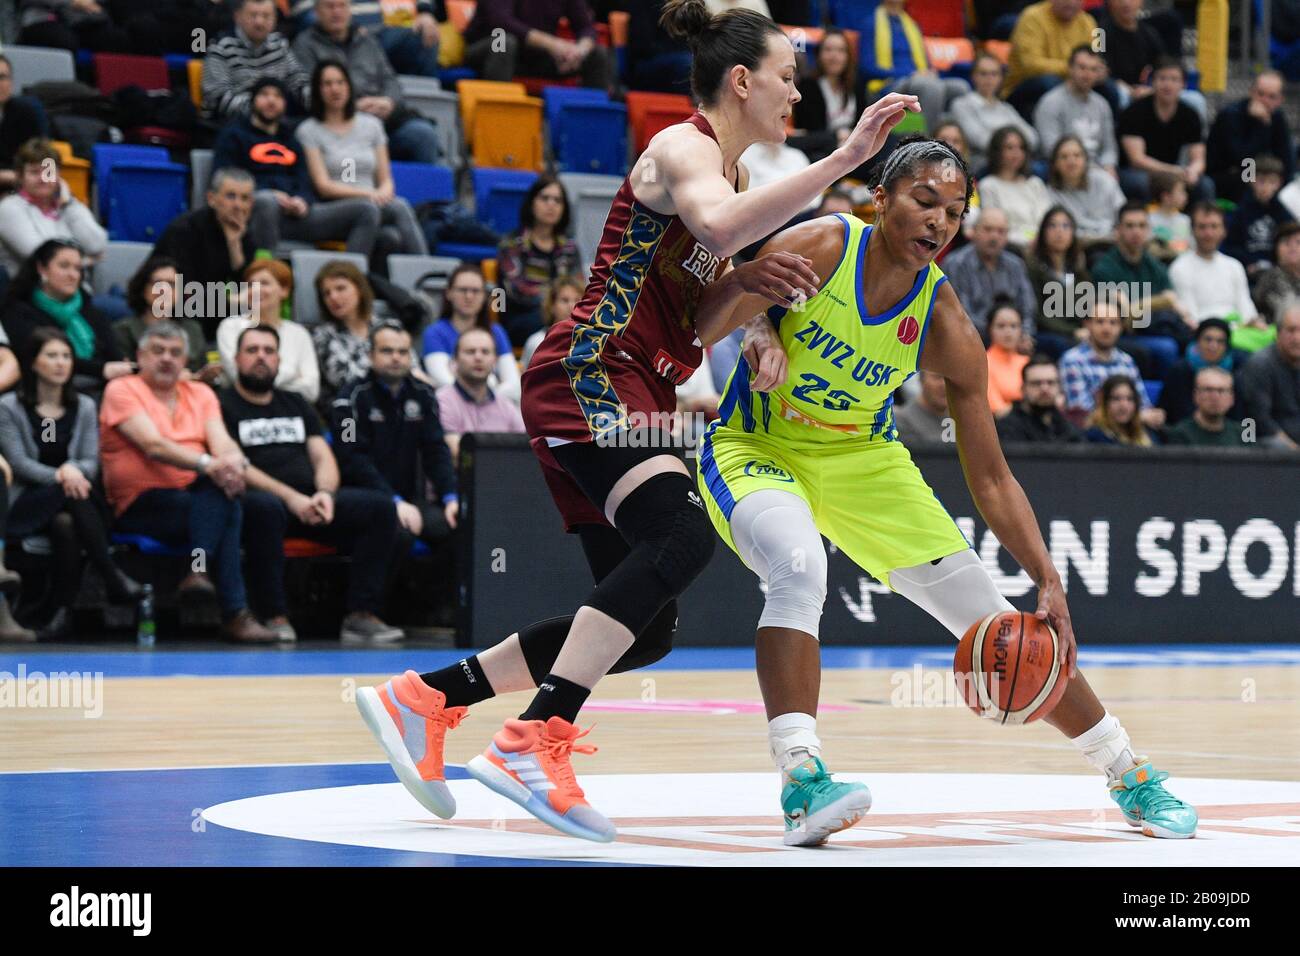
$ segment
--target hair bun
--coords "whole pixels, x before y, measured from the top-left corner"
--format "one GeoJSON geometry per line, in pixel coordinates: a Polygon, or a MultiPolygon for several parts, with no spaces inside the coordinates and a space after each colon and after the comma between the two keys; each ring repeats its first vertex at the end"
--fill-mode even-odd
{"type": "Polygon", "coordinates": [[[660,26],[672,37],[693,46],[713,19],[705,0],[665,0],[659,21],[660,26]]]}

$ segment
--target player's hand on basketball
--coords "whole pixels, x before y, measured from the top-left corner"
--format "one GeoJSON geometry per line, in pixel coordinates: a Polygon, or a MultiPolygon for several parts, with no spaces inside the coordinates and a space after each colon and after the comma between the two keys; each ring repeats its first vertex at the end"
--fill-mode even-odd
{"type": "Polygon", "coordinates": [[[812,268],[812,260],[794,253],[779,251],[765,254],[749,262],[736,267],[735,272],[739,284],[743,292],[760,295],[775,304],[787,307],[795,307],[817,295],[821,281],[812,268]]]}
{"type": "Polygon", "coordinates": [[[1077,675],[1077,650],[1070,613],[1066,602],[1063,588],[1059,578],[1055,578],[1038,588],[1038,603],[1035,617],[1046,622],[1056,631],[1064,652],[1065,671],[1071,679],[1077,675]]]}
{"type": "Polygon", "coordinates": [[[788,369],[788,357],[766,315],[760,314],[746,324],[742,346],[742,352],[753,373],[750,387],[753,391],[768,392],[780,387],[785,381],[788,369]]]}
{"type": "Polygon", "coordinates": [[[908,112],[920,112],[919,100],[915,95],[896,93],[887,94],[864,110],[856,126],[838,150],[856,167],[879,152],[890,133],[908,112]]]}

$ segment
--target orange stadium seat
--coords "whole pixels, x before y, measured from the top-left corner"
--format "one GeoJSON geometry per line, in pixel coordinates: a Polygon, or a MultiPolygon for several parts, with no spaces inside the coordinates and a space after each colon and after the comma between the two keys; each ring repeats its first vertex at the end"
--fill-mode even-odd
{"type": "Polygon", "coordinates": [[[942,72],[950,69],[956,64],[968,64],[973,62],[975,52],[973,43],[967,37],[932,37],[928,36],[924,39],[927,57],[933,70],[942,72]]]}
{"type": "Polygon", "coordinates": [[[50,143],[59,154],[62,178],[66,181],[72,195],[85,205],[89,205],[90,186],[89,188],[91,162],[75,156],[70,143],[56,140],[50,143]]]}
{"type": "Polygon", "coordinates": [[[689,97],[684,95],[630,91],[625,95],[636,155],[643,152],[651,138],[658,132],[667,127],[683,121],[693,113],[694,107],[689,97]]]}
{"type": "Polygon", "coordinates": [[[486,100],[518,100],[527,98],[527,91],[522,83],[464,79],[456,83],[463,131],[467,140],[472,140],[472,132],[474,128],[474,115],[480,102],[486,100]]]}
{"type": "Polygon", "coordinates": [[[197,110],[202,108],[202,88],[203,62],[201,58],[192,58],[187,65],[187,75],[190,97],[197,110]]]}
{"type": "Polygon", "coordinates": [[[474,0],[446,0],[446,8],[448,19],[459,33],[463,34],[473,18],[476,7],[474,0]]]}
{"type": "Polygon", "coordinates": [[[628,32],[630,15],[627,11],[610,11],[608,24],[610,33],[611,45],[616,48],[625,47],[628,42],[628,32]]]}
{"type": "Polygon", "coordinates": [[[542,112],[543,102],[539,99],[530,97],[518,99],[483,100],[476,108],[473,121],[472,154],[475,165],[485,167],[530,170],[541,170],[543,165],[542,112]]]}
{"type": "Polygon", "coordinates": [[[294,538],[284,538],[283,553],[286,558],[305,558],[334,556],[338,554],[337,548],[309,539],[294,538]]]}
{"type": "Polygon", "coordinates": [[[983,44],[983,50],[989,53],[998,59],[1005,65],[1009,64],[1009,60],[1011,49],[1011,45],[1008,41],[990,40],[986,40],[983,44]]]}

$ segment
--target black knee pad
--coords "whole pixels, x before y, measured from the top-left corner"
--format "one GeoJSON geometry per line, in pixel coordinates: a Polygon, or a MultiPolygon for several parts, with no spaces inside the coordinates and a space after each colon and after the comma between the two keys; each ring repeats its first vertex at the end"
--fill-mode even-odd
{"type": "Polygon", "coordinates": [[[623,500],[615,516],[616,527],[631,546],[627,557],[599,583],[586,603],[624,625],[634,636],[642,633],[670,601],[680,595],[706,567],[713,553],[715,536],[697,492],[688,477],[674,472],[649,479],[623,500]]]}
{"type": "Polygon", "coordinates": [[[678,606],[676,600],[671,600],[637,638],[633,644],[612,668],[609,673],[621,673],[645,667],[656,662],[666,656],[671,650],[678,619],[678,606]]]}

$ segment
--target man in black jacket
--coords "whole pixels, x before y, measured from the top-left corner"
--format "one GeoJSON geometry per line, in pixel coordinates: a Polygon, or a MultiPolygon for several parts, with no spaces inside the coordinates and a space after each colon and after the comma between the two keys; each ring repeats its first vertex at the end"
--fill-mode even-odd
{"type": "Polygon", "coordinates": [[[345,240],[347,251],[370,256],[380,226],[381,214],[376,204],[357,198],[315,202],[302,146],[284,121],[288,98],[283,82],[273,77],[263,77],[252,88],[249,116],[236,118],[221,130],[215,143],[213,161],[214,168],[239,168],[248,171],[255,180],[254,202],[248,229],[257,247],[275,250],[281,238],[300,241],[345,240]]]}
{"type": "Polygon", "coordinates": [[[998,434],[1001,442],[1080,442],[1083,436],[1060,410],[1058,403],[1061,393],[1059,372],[1050,357],[1040,354],[1034,356],[1022,370],[1023,399],[1014,405],[1008,414],[997,421],[998,434]]]}
{"type": "Polygon", "coordinates": [[[335,450],[345,484],[381,490],[393,498],[401,528],[430,544],[446,538],[457,524],[458,506],[455,474],[439,417],[435,389],[412,376],[411,335],[394,321],[377,324],[371,331],[371,371],[366,377],[345,385],[333,403],[331,413],[335,450]],[[439,504],[428,502],[424,491],[426,479],[434,488],[439,504]]]}
{"type": "MultiPolygon", "coordinates": [[[[257,247],[247,230],[253,202],[254,179],[247,171],[237,168],[218,168],[213,174],[207,197],[207,206],[184,213],[169,223],[150,254],[151,259],[164,257],[176,260],[178,273],[183,284],[204,283],[206,300],[208,283],[232,283],[238,281],[244,268],[254,257],[257,247]]],[[[216,326],[230,311],[213,315],[205,314],[199,318],[208,340],[215,339],[216,326]]]]}
{"type": "Polygon", "coordinates": [[[1239,202],[1246,188],[1242,162],[1267,153],[1278,157],[1283,163],[1283,184],[1289,182],[1295,175],[1296,143],[1290,131],[1283,106],[1284,96],[1283,76],[1275,70],[1267,70],[1254,78],[1247,98],[1224,107],[1215,118],[1207,143],[1206,172],[1214,181],[1218,198],[1239,202]]]}

